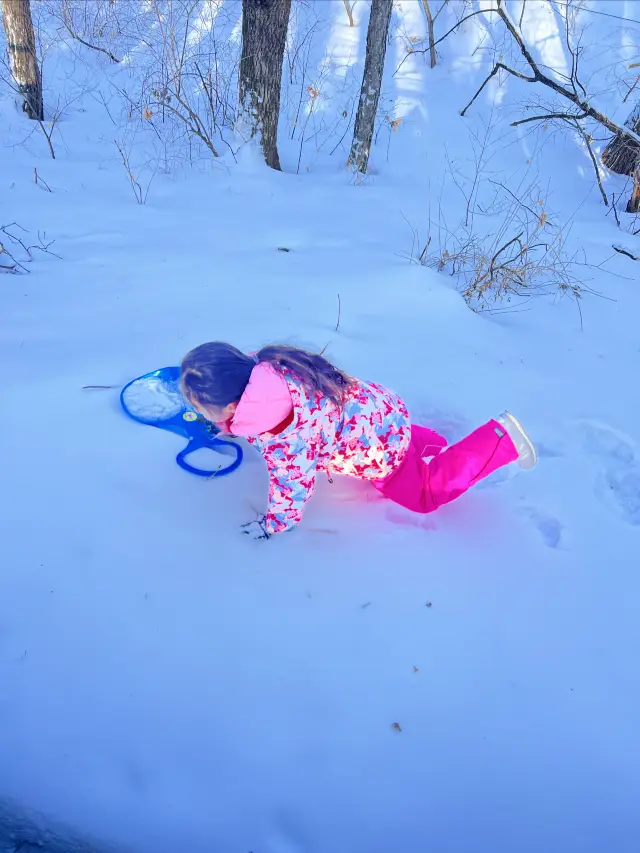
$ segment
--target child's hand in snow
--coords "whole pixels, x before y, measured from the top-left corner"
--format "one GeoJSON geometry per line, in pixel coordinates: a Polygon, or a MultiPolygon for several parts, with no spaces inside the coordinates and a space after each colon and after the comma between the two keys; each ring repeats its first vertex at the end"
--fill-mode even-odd
{"type": "Polygon", "coordinates": [[[268,540],[272,536],[268,532],[266,526],[266,516],[262,516],[257,519],[241,526],[241,533],[248,536],[254,540],[268,540]]]}

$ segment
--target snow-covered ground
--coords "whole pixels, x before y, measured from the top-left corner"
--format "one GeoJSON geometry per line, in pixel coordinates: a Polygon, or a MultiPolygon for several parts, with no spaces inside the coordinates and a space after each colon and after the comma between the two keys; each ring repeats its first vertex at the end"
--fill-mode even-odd
{"type": "MultiPolygon", "coordinates": [[[[634,262],[618,255],[596,270],[620,241],[639,255],[638,239],[620,233],[600,200],[588,154],[566,133],[510,129],[525,83],[487,89],[465,121],[458,116],[490,68],[491,57],[475,47],[481,16],[445,45],[435,70],[417,55],[392,75],[404,54],[400,34],[422,35],[421,3],[403,0],[396,10],[384,92],[396,127],[382,125],[369,179],[357,182],[344,169],[349,135],[340,147],[304,145],[288,138],[285,105],[280,150],[284,173],[269,172],[253,150],[164,172],[147,165],[148,134],[135,135],[132,168],[143,184],[153,175],[146,204],[137,205],[112,139],[120,132],[108,80],[130,72],[75,46],[51,48],[48,97],[74,98],[53,135],[56,160],[2,88],[3,155],[0,161],[2,225],[17,222],[35,243],[39,230],[58,257],[36,252],[30,275],[1,277],[0,348],[5,385],[1,419],[0,660],[0,797],[132,853],[406,853],[430,849],[439,853],[633,853],[640,833],[639,686],[640,421],[638,399],[640,287],[634,262]],[[215,338],[249,348],[276,340],[321,349],[350,372],[391,386],[406,398],[417,421],[441,428],[452,440],[508,406],[526,425],[540,448],[540,466],[531,474],[500,476],[432,517],[412,516],[359,482],[321,483],[299,531],[265,543],[247,544],[238,531],[266,501],[266,475],[260,458],[247,448],[244,465],[229,478],[202,482],[174,465],[180,438],[129,422],[119,409],[118,389],[134,376],[178,361],[190,347],[215,338]],[[494,313],[470,311],[451,278],[408,260],[415,228],[424,246],[432,218],[457,229],[467,206],[453,179],[471,187],[476,140],[485,140],[478,199],[489,199],[496,182],[544,188],[540,206],[571,227],[569,241],[589,256],[582,273],[599,296],[513,301],[494,313]]],[[[337,118],[361,74],[366,28],[365,3],[355,4],[357,27],[348,28],[342,2],[324,2],[313,58],[337,118]]],[[[523,25],[545,63],[558,62],[561,30],[547,2],[529,0],[523,25]]],[[[593,16],[588,31],[591,45],[628,44],[617,20],[593,16]]],[[[640,3],[611,1],[606,10],[640,19],[640,3]]],[[[606,190],[620,192],[623,179],[609,177],[606,190]]]]}

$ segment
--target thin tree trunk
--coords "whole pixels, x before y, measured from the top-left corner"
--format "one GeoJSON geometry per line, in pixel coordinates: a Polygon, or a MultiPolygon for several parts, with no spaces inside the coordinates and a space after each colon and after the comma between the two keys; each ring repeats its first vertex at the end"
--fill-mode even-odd
{"type": "Polygon", "coordinates": [[[430,67],[435,68],[437,61],[435,46],[434,20],[429,5],[429,0],[422,0],[428,27],[428,33],[430,56],[430,67]]]}
{"type": "Polygon", "coordinates": [[[277,134],[280,109],[280,99],[282,67],[291,4],[291,0],[243,0],[242,35],[242,52],[239,77],[239,97],[241,122],[251,137],[259,135],[265,161],[272,169],[281,170],[277,146],[277,134]]]}
{"type": "Polygon", "coordinates": [[[37,59],[35,38],[30,7],[30,0],[2,0],[2,13],[12,74],[16,82],[19,92],[24,98],[23,109],[31,119],[40,121],[44,119],[41,77],[37,59]]]}
{"type": "Polygon", "coordinates": [[[364,72],[349,161],[359,172],[366,173],[373,136],[375,119],[379,101],[393,0],[372,0],[368,29],[364,72]]]}
{"type": "Polygon", "coordinates": [[[352,8],[350,4],[350,0],[344,0],[344,4],[347,14],[349,22],[349,27],[354,27],[355,23],[353,15],[352,8]]]}
{"type": "MultiPolygon", "coordinates": [[[[627,175],[633,175],[640,161],[640,146],[632,139],[618,133],[613,137],[604,150],[602,156],[602,161],[605,166],[618,174],[627,175]]],[[[640,98],[631,113],[625,122],[624,126],[640,135],[640,98]]]]}

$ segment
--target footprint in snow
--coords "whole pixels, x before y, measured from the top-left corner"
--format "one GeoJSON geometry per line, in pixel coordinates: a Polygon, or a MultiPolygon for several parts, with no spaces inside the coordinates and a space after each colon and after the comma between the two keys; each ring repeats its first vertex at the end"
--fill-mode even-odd
{"type": "Polygon", "coordinates": [[[413,513],[397,505],[393,505],[386,510],[385,515],[386,519],[394,525],[417,528],[429,531],[437,530],[437,523],[428,516],[413,513]]]}
{"type": "Polygon", "coordinates": [[[540,442],[536,442],[536,447],[539,459],[560,458],[564,455],[564,449],[558,444],[549,444],[545,442],[540,442]]]}
{"type": "Polygon", "coordinates": [[[541,537],[544,544],[548,547],[555,550],[560,549],[562,545],[562,535],[564,527],[559,520],[551,516],[545,514],[533,507],[525,506],[520,511],[522,515],[531,521],[541,537]]]}
{"type": "Polygon", "coordinates": [[[633,440],[620,431],[600,422],[591,420],[578,422],[576,428],[578,439],[584,451],[588,454],[603,457],[607,462],[612,460],[629,464],[635,460],[635,448],[633,440]]]}
{"type": "Polygon", "coordinates": [[[636,451],[634,441],[620,431],[600,422],[594,421],[583,421],[577,425],[577,433],[584,452],[600,458],[603,466],[596,480],[595,490],[598,498],[628,524],[640,527],[640,464],[636,458],[636,451]]]}
{"type": "Polygon", "coordinates": [[[636,526],[640,526],[640,466],[637,462],[623,463],[614,460],[601,472],[596,482],[596,493],[601,501],[620,516],[626,523],[636,526]]]}

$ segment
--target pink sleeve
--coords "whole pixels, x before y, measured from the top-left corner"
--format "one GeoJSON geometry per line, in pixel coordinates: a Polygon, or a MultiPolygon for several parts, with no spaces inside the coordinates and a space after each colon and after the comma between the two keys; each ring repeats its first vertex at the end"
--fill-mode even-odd
{"type": "Polygon", "coordinates": [[[283,375],[267,363],[260,363],[253,369],[249,382],[234,414],[232,428],[234,434],[240,436],[255,436],[273,429],[288,417],[293,409],[293,405],[287,382],[283,375]]]}

